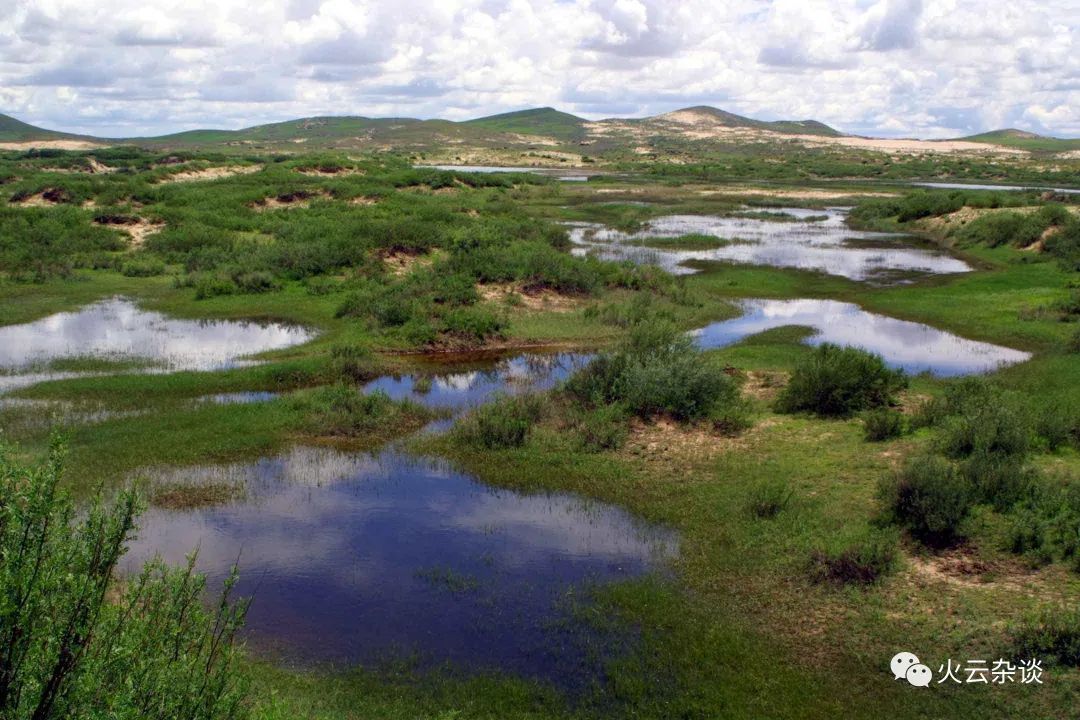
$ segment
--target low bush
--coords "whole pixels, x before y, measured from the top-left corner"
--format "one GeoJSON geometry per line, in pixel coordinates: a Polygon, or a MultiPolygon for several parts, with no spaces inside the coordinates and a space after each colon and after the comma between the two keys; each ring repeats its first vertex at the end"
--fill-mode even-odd
{"type": "Polygon", "coordinates": [[[630,412],[644,418],[665,414],[681,421],[699,420],[739,402],[739,391],[733,380],[711,364],[693,344],[692,340],[667,323],[659,322],[644,322],[633,327],[627,340],[617,351],[600,356],[566,381],[566,391],[579,402],[589,405],[622,404],[630,412]]]}
{"type": "Polygon", "coordinates": [[[750,513],[756,517],[764,519],[774,518],[788,506],[795,492],[786,480],[777,479],[764,482],[756,486],[751,490],[748,505],[750,513]]]}
{"type": "Polygon", "coordinates": [[[777,400],[777,409],[782,412],[808,411],[827,416],[848,416],[856,412],[887,406],[893,402],[895,393],[907,385],[906,375],[901,371],[888,368],[881,357],[856,348],[851,348],[825,343],[816,348],[808,357],[797,364],[789,382],[777,400]]]}
{"type": "Polygon", "coordinates": [[[872,529],[863,537],[831,549],[815,549],[811,554],[809,571],[812,579],[817,582],[829,582],[837,584],[857,584],[866,585],[874,583],[895,569],[897,562],[897,552],[898,538],[895,532],[887,529],[872,529]]]}
{"type": "Polygon", "coordinates": [[[864,436],[867,441],[883,441],[901,436],[904,431],[904,417],[900,412],[887,408],[879,408],[868,411],[863,416],[864,436]]]}
{"type": "Polygon", "coordinates": [[[628,436],[627,415],[625,408],[618,404],[614,404],[583,411],[573,426],[584,450],[588,452],[598,452],[621,448],[628,436]]]}
{"type": "Polygon", "coordinates": [[[976,502],[992,505],[994,509],[1002,512],[1007,510],[1030,494],[1037,480],[1037,472],[1021,457],[984,452],[975,452],[959,465],[961,474],[966,478],[972,490],[976,502]]]}
{"type": "Polygon", "coordinates": [[[320,435],[354,437],[378,431],[388,431],[408,416],[415,419],[417,424],[428,417],[429,413],[422,407],[408,401],[393,401],[385,391],[377,390],[368,394],[346,384],[322,387],[297,397],[293,401],[304,414],[308,431],[320,435]]]}
{"type": "Polygon", "coordinates": [[[906,528],[913,536],[927,544],[938,546],[945,546],[953,543],[962,536],[962,525],[974,504],[974,494],[968,481],[950,462],[938,456],[924,455],[910,459],[894,476],[883,481],[879,488],[879,498],[885,519],[906,528]]]}
{"type": "Polygon", "coordinates": [[[115,718],[238,720],[249,716],[249,682],[241,665],[241,651],[235,639],[244,622],[248,603],[229,600],[236,581],[235,568],[218,603],[205,606],[205,578],[194,572],[194,554],[185,568],[171,568],[156,560],[126,582],[117,584],[115,570],[133,535],[142,502],[134,492],[122,491],[110,504],[99,498],[80,511],[60,488],[63,465],[63,448],[55,440],[49,461],[38,468],[16,463],[5,450],[0,451],[0,632],[5,642],[0,658],[0,716],[6,719],[115,718]]]}
{"type": "Polygon", "coordinates": [[[512,396],[501,396],[490,402],[475,409],[457,423],[454,432],[457,439],[466,444],[485,449],[501,449],[521,447],[526,443],[534,425],[541,419],[544,411],[544,404],[541,397],[530,394],[512,396]]]}
{"type": "Polygon", "coordinates": [[[1042,659],[1050,659],[1062,665],[1073,667],[1080,667],[1080,607],[1074,604],[1070,607],[1043,611],[1039,615],[1027,619],[1011,631],[1014,657],[1021,660],[1042,659]]]}
{"type": "Polygon", "coordinates": [[[163,275],[165,272],[165,264],[160,260],[149,258],[127,260],[121,266],[121,274],[127,277],[150,277],[163,275]]]}

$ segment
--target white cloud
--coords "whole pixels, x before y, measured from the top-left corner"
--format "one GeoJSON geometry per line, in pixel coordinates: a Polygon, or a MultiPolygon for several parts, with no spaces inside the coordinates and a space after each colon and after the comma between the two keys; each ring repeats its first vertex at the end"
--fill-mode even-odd
{"type": "Polygon", "coordinates": [[[958,135],[1009,125],[1064,135],[1080,135],[1080,5],[1074,0],[1018,0],[988,9],[980,0],[561,0],[244,0],[6,0],[0,19],[0,111],[49,127],[107,135],[134,135],[210,126],[236,127],[309,115],[340,114],[464,118],[532,106],[551,105],[590,117],[658,113],[689,104],[710,104],[761,118],[816,118],[852,132],[931,136],[958,135]]]}

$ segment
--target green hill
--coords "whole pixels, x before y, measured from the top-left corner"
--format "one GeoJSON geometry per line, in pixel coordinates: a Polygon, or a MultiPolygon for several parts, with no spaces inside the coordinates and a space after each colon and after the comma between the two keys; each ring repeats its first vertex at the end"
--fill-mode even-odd
{"type": "Polygon", "coordinates": [[[494,115],[466,121],[462,125],[478,127],[497,132],[549,136],[564,140],[577,140],[584,136],[584,119],[549,107],[543,107],[494,115]]]}
{"type": "Polygon", "coordinates": [[[1045,136],[1013,128],[997,130],[960,138],[962,140],[1000,145],[1020,149],[1032,151],[1063,152],[1080,149],[1080,139],[1064,139],[1045,136]]]}
{"type": "Polygon", "coordinates": [[[7,115],[0,114],[0,142],[22,142],[34,140],[61,139],[70,139],[80,137],[75,135],[43,129],[18,120],[7,115]]]}

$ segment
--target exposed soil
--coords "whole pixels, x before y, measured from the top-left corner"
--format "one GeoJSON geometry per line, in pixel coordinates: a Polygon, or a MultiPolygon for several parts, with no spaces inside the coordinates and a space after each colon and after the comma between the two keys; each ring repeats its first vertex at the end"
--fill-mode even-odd
{"type": "Polygon", "coordinates": [[[419,255],[393,251],[381,253],[381,258],[388,271],[393,275],[397,277],[401,277],[410,273],[417,268],[430,266],[434,259],[429,255],[419,255]]]}
{"type": "Polygon", "coordinates": [[[248,206],[257,211],[265,211],[279,209],[301,208],[308,207],[314,200],[322,198],[328,199],[332,197],[329,192],[300,190],[269,197],[252,203],[248,206]]]}
{"type": "Polygon", "coordinates": [[[0,143],[0,150],[8,150],[23,151],[33,149],[85,150],[92,150],[109,146],[98,143],[88,141],[72,140],[31,140],[33,141],[11,142],[6,142],[0,143]]]}
{"type": "Polygon", "coordinates": [[[130,235],[130,248],[137,248],[142,246],[148,236],[160,231],[166,227],[164,222],[152,222],[142,217],[134,216],[110,214],[111,215],[100,215],[94,219],[95,224],[111,227],[130,235]]]}
{"type": "Polygon", "coordinates": [[[333,166],[321,166],[301,169],[296,170],[301,174],[314,177],[338,177],[362,175],[366,174],[364,170],[355,168],[345,168],[333,166]]]}
{"type": "Polygon", "coordinates": [[[40,192],[23,197],[13,197],[8,201],[12,204],[27,207],[49,207],[63,203],[68,203],[72,201],[71,195],[64,190],[59,188],[48,188],[40,192]]]}
{"type": "Polygon", "coordinates": [[[525,285],[521,283],[492,283],[477,285],[477,290],[483,299],[506,304],[517,304],[530,310],[553,312],[568,312],[581,308],[585,301],[584,297],[564,295],[550,288],[525,285]]]}
{"type": "Polygon", "coordinates": [[[255,165],[248,166],[223,166],[194,170],[188,170],[179,172],[162,179],[160,183],[186,182],[215,180],[239,175],[255,173],[261,170],[263,166],[255,165]]]}

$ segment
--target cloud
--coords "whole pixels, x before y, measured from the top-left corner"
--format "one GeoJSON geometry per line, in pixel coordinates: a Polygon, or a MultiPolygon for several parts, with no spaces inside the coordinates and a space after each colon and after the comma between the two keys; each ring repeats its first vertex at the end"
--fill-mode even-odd
{"type": "Polygon", "coordinates": [[[923,8],[922,0],[882,0],[870,10],[860,34],[865,49],[876,51],[888,51],[900,49],[912,49],[917,43],[919,38],[917,28],[923,8]]]}
{"type": "Polygon", "coordinates": [[[760,118],[815,118],[849,131],[912,136],[960,135],[1008,124],[1064,135],[1080,133],[1080,10],[1074,0],[1017,0],[988,9],[980,0],[655,0],[292,0],[275,3],[256,0],[47,0],[8,0],[0,21],[0,110],[47,127],[103,135],[149,134],[215,125],[235,128],[317,114],[464,118],[546,104],[592,118],[661,113],[684,105],[709,104],[760,118]]]}

